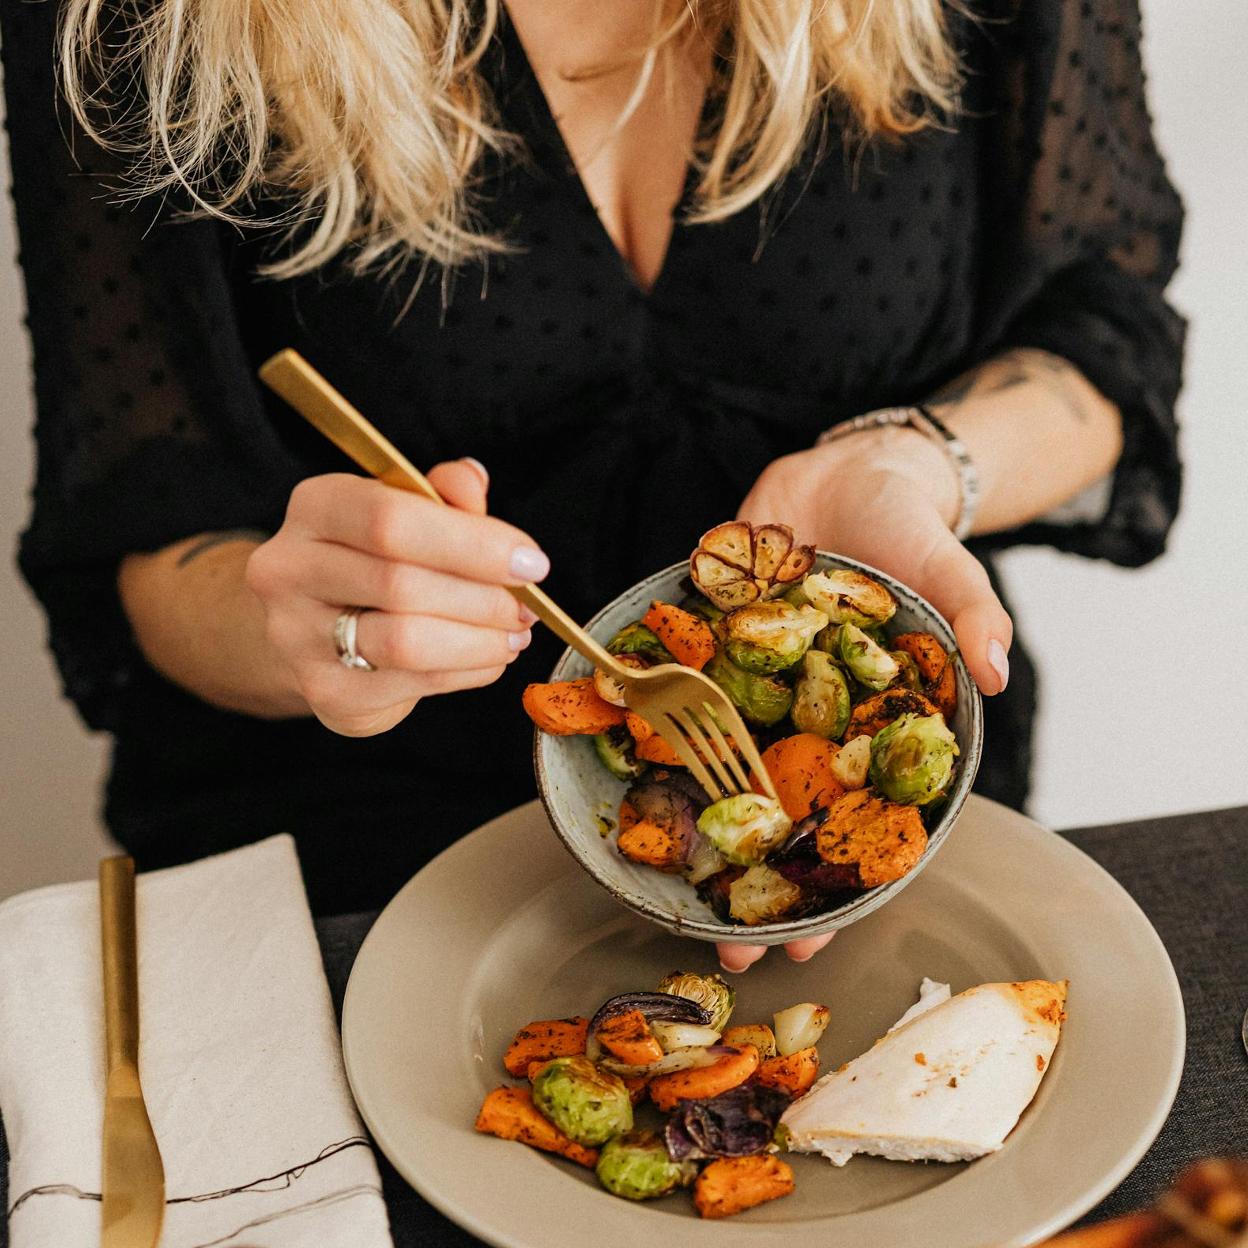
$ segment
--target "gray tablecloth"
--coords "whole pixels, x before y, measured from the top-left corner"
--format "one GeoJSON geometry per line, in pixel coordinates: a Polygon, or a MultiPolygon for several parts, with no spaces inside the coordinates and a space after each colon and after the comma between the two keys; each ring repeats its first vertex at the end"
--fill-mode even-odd
{"type": "MultiPolygon", "coordinates": [[[[1187,1008],[1188,1044],[1185,1068],[1176,1103],[1158,1139],[1125,1181],[1083,1220],[1096,1221],[1149,1204],[1187,1162],[1206,1155],[1248,1154],[1248,1058],[1239,1041],[1240,1020],[1248,1003],[1248,807],[1067,832],[1063,834],[1113,874],[1133,896],[1156,927],[1174,963],[1187,1008]]],[[[474,1248],[479,1242],[435,1212],[380,1158],[396,1248],[474,1248]]],[[[366,914],[323,919],[316,924],[329,980],[339,1010],[351,964],[376,915],[366,914]]],[[[7,1153],[0,1125],[0,1207],[7,1209],[7,1153]]],[[[0,1248],[7,1248],[7,1218],[0,1230],[0,1248]]]]}

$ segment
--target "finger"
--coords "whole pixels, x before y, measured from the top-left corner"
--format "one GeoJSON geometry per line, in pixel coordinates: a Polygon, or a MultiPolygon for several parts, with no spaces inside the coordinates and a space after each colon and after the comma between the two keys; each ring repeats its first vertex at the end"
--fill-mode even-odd
{"type": "Polygon", "coordinates": [[[524,532],[496,518],[470,514],[372,480],[344,473],[307,479],[293,490],[288,518],[313,535],[389,559],[417,564],[485,583],[515,585],[543,579],[549,570],[549,559],[524,532]]]}
{"type": "Polygon", "coordinates": [[[465,458],[460,460],[439,464],[429,471],[428,478],[447,503],[460,510],[479,515],[486,514],[489,477],[484,465],[475,459],[465,458]]]}
{"type": "Polygon", "coordinates": [[[379,669],[420,673],[467,671],[507,665],[530,644],[531,634],[528,629],[507,631],[421,615],[402,615],[385,612],[366,612],[359,617],[357,625],[357,652],[379,669]]]}
{"type": "Polygon", "coordinates": [[[949,532],[934,548],[923,568],[923,586],[916,586],[952,624],[959,649],[970,673],[983,693],[989,696],[1001,692],[1008,682],[1008,653],[1013,637],[1012,621],[992,587],[984,566],[949,532]]]}
{"type": "Polygon", "coordinates": [[[509,631],[526,629],[534,619],[506,589],[411,564],[386,559],[335,543],[319,542],[315,546],[315,557],[302,562],[292,578],[292,588],[319,602],[331,605],[349,604],[401,614],[421,614],[509,631]]]}
{"type": "Polygon", "coordinates": [[[734,973],[742,972],[762,958],[766,952],[766,947],[721,943],[716,946],[721,966],[727,971],[734,973]]]}
{"type": "Polygon", "coordinates": [[[789,942],[785,946],[786,953],[791,960],[799,963],[807,961],[831,941],[835,933],[831,933],[825,936],[806,938],[789,942]]]}

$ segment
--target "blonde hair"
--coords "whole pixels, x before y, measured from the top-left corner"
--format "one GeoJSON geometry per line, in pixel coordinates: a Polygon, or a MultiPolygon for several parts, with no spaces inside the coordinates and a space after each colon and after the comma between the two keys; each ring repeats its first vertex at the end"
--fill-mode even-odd
{"type": "MultiPolygon", "coordinates": [[[[345,251],[357,271],[416,258],[450,266],[507,248],[507,241],[486,229],[475,210],[474,181],[486,153],[507,156],[516,140],[500,129],[480,64],[500,20],[498,0],[66,0],[60,42],[61,84],[77,120],[93,138],[127,157],[132,194],[182,192],[199,211],[244,225],[282,226],[289,246],[265,270],[276,278],[306,273],[345,251]],[[283,204],[278,212],[257,208],[261,198],[283,204]]],[[[715,132],[699,136],[692,220],[719,221],[767,194],[801,158],[830,102],[840,104],[850,130],[862,138],[902,135],[954,112],[961,68],[947,35],[942,0],[683,0],[656,25],[655,39],[642,53],[635,101],[660,55],[682,37],[714,38],[715,132]]]]}

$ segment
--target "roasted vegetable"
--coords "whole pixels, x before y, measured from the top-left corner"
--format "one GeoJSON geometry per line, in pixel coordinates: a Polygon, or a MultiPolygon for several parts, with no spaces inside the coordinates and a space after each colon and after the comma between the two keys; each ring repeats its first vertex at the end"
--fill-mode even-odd
{"type": "Polygon", "coordinates": [[[717,1045],[721,1039],[721,1033],[712,1027],[700,1025],[661,1021],[656,1021],[650,1024],[651,1032],[666,1054],[682,1048],[717,1045]]]}
{"type": "Polygon", "coordinates": [[[794,1190],[793,1169],[785,1162],[772,1154],[757,1154],[749,1157],[725,1158],[714,1161],[703,1169],[694,1186],[694,1203],[702,1218],[718,1218],[733,1215],[762,1203],[790,1194],[794,1190]]]}
{"type": "Polygon", "coordinates": [[[793,699],[793,690],[779,678],[746,672],[735,664],[724,653],[718,653],[706,666],[703,672],[722,688],[747,721],[764,727],[776,724],[788,713],[793,699]]]}
{"type": "Polygon", "coordinates": [[[890,648],[889,652],[892,658],[897,662],[899,671],[895,682],[895,686],[916,692],[923,692],[923,679],[919,668],[912,655],[904,650],[890,648]]]}
{"type": "Polygon", "coordinates": [[[589,1020],[579,1017],[557,1020],[544,1020],[532,1022],[515,1034],[504,1056],[503,1063],[508,1073],[516,1077],[524,1077],[531,1062],[544,1061],[557,1057],[585,1053],[589,1020]]]}
{"type": "Polygon", "coordinates": [[[810,546],[794,546],[792,530],[782,524],[755,527],[742,520],[718,525],[704,534],[690,561],[690,573],[695,586],[710,602],[726,611],[763,599],[777,596],[807,573],[814,564],[814,551],[810,546]]]}
{"type": "Polygon", "coordinates": [[[584,1146],[600,1146],[613,1136],[632,1129],[633,1123],[632,1104],[628,1090],[619,1077],[601,1068],[584,1056],[554,1058],[537,1075],[532,1084],[532,1097],[534,1106],[570,1139],[584,1146]]]}
{"type": "Polygon", "coordinates": [[[774,1014],[774,1028],[778,1056],[785,1057],[816,1045],[826,1029],[830,1018],[830,1012],[826,1006],[809,1002],[797,1004],[774,1014]]]}
{"type": "Polygon", "coordinates": [[[620,629],[607,644],[606,648],[612,655],[634,654],[654,664],[672,663],[676,661],[654,632],[638,620],[620,629]]]}
{"type": "Polygon", "coordinates": [[[765,864],[755,864],[729,886],[729,917],[749,926],[775,921],[795,909],[802,900],[802,889],[765,864]]]}
{"type": "Polygon", "coordinates": [[[644,1066],[662,1060],[665,1050],[652,1032],[645,1015],[635,1008],[612,1016],[601,1024],[595,1032],[598,1043],[621,1062],[629,1065],[644,1066]]]}
{"type": "Polygon", "coordinates": [[[752,793],[739,793],[711,804],[698,816],[697,827],[730,863],[748,866],[762,862],[767,854],[782,843],[789,833],[792,822],[778,800],[752,793]]]}
{"type": "Polygon", "coordinates": [[[731,1015],[735,1001],[735,989],[718,974],[704,975],[692,972],[672,972],[665,976],[658,986],[658,993],[679,997],[692,1002],[703,1011],[705,1024],[717,1030],[722,1031],[731,1015]]]}
{"type": "Polygon", "coordinates": [[[685,861],[685,846],[683,841],[677,839],[671,828],[648,820],[638,820],[619,830],[616,843],[619,853],[631,861],[667,872],[682,871],[685,861]]]}
{"type": "Polygon", "coordinates": [[[733,610],[724,619],[721,626],[728,656],[741,669],[755,674],[766,675],[790,668],[802,659],[816,634],[826,626],[826,618],[811,606],[797,608],[783,600],[756,603],[733,610]]]}
{"type": "Polygon", "coordinates": [[[616,842],[619,852],[633,860],[668,870],[683,869],[694,848],[694,841],[697,836],[696,817],[706,805],[706,798],[700,786],[685,772],[656,771],[628,789],[620,808],[620,832],[616,842]]]}
{"type": "Polygon", "coordinates": [[[591,1057],[596,1057],[599,1051],[597,1032],[611,1019],[634,1010],[640,1011],[647,1021],[661,1020],[719,1027],[714,1018],[702,1002],[685,994],[671,993],[662,989],[655,992],[627,992],[611,997],[601,1005],[590,1021],[587,1031],[587,1050],[591,1057]]]}
{"type": "Polygon", "coordinates": [[[765,1060],[776,1055],[776,1043],[775,1036],[771,1028],[765,1024],[744,1024],[727,1029],[722,1038],[724,1044],[733,1045],[753,1044],[759,1051],[761,1059],[765,1060]]]}
{"type": "Polygon", "coordinates": [[[737,1047],[723,1046],[723,1055],[711,1065],[660,1076],[650,1080],[649,1093],[652,1101],[665,1112],[673,1109],[679,1101],[689,1099],[703,1099],[717,1096],[744,1082],[753,1075],[759,1064],[758,1050],[749,1045],[737,1047]]]}
{"type": "Polygon", "coordinates": [[[692,1161],[673,1160],[664,1141],[652,1130],[638,1130],[613,1138],[603,1148],[597,1162],[596,1173],[601,1185],[613,1194],[631,1200],[645,1200],[664,1196],[679,1188],[688,1186],[696,1179],[697,1167],[692,1161]]]}
{"type": "Polygon", "coordinates": [[[795,822],[805,818],[816,808],[826,805],[844,790],[832,768],[839,751],[836,745],[819,736],[803,733],[777,740],[763,753],[762,760],[786,815],[795,822]]]}
{"type": "Polygon", "coordinates": [[[819,855],[827,864],[853,866],[861,887],[872,888],[904,876],[920,859],[926,847],[927,835],[917,808],[893,802],[873,794],[870,789],[850,790],[832,802],[816,834],[819,855]]]}
{"type": "Polygon", "coordinates": [[[706,621],[675,606],[655,601],[643,618],[642,624],[651,629],[679,664],[701,670],[716,652],[715,636],[706,621]]]}
{"type": "Polygon", "coordinates": [[[840,657],[852,676],[861,684],[873,690],[882,690],[896,678],[900,670],[897,661],[862,629],[850,621],[840,625],[838,642],[840,657]]]}
{"type": "Polygon", "coordinates": [[[807,899],[818,896],[827,897],[846,890],[859,891],[862,887],[856,866],[849,863],[828,863],[820,856],[818,848],[818,830],[826,821],[828,812],[826,807],[817,809],[797,824],[783,846],[769,857],[768,864],[787,879],[801,888],[807,899]]]}
{"type": "Polygon", "coordinates": [[[878,790],[893,801],[919,806],[929,804],[943,795],[952,779],[954,760],[959,752],[955,736],[938,713],[929,716],[904,715],[877,733],[871,743],[870,781],[878,790]]]}
{"type": "Polygon", "coordinates": [[[853,708],[848,731],[849,736],[873,736],[888,724],[907,713],[924,715],[937,713],[937,708],[924,694],[899,686],[875,694],[865,699],[853,708]]]}
{"type": "Polygon", "coordinates": [[[632,1077],[644,1077],[648,1081],[655,1077],[682,1071],[706,1067],[714,1064],[729,1051],[722,1044],[685,1046],[664,1054],[659,1061],[642,1065],[631,1065],[609,1056],[600,1059],[600,1065],[625,1079],[632,1077]]]}
{"type": "Polygon", "coordinates": [[[550,683],[532,683],[526,687],[522,699],[525,710],[538,728],[554,735],[600,734],[624,722],[625,710],[603,700],[596,691],[592,676],[550,683]]]}
{"type": "Polygon", "coordinates": [[[681,609],[705,621],[711,626],[713,631],[727,613],[721,608],[716,606],[700,594],[694,593],[683,598],[680,604],[681,609]]]}
{"type": "MultiPolygon", "coordinates": [[[[596,668],[593,677],[595,690],[602,699],[612,705],[625,708],[624,688],[621,682],[601,668],[596,668]]],[[[638,655],[632,654],[617,655],[617,661],[631,670],[646,671],[650,665],[638,655]]]]}
{"type": "Polygon", "coordinates": [[[535,1107],[530,1089],[521,1087],[499,1087],[487,1095],[475,1124],[475,1130],[509,1140],[517,1140],[533,1147],[558,1154],[592,1169],[598,1162],[598,1152],[574,1142],[535,1107]]]}
{"type": "Polygon", "coordinates": [[[624,725],[616,725],[604,733],[596,734],[593,739],[596,754],[603,766],[616,778],[625,781],[637,779],[649,769],[649,763],[636,757],[633,739],[624,725]]]}
{"type": "Polygon", "coordinates": [[[955,669],[950,656],[930,633],[912,632],[899,635],[892,640],[894,647],[911,655],[923,679],[925,691],[949,723],[956,710],[957,698],[955,669]]]}
{"type": "Polygon", "coordinates": [[[835,624],[852,623],[860,628],[886,623],[896,611],[896,603],[891,594],[883,585],[862,573],[848,569],[833,569],[825,572],[812,573],[803,580],[802,587],[807,600],[835,624]]]}
{"type": "Polygon", "coordinates": [[[794,688],[794,696],[790,713],[794,725],[801,733],[809,733],[828,739],[839,739],[849,725],[852,707],[849,687],[844,674],[833,658],[823,651],[811,649],[803,657],[801,671],[794,688]]]}
{"type": "Polygon", "coordinates": [[[768,1087],[753,1083],[738,1086],[714,1098],[680,1102],[666,1125],[664,1132],[668,1151],[673,1158],[705,1160],[718,1157],[745,1156],[764,1151],[771,1144],[777,1124],[789,1101],[789,1096],[768,1087]]]}
{"type": "Polygon", "coordinates": [[[754,1081],[762,1087],[777,1090],[789,1098],[796,1098],[805,1094],[817,1080],[820,1064],[817,1049],[811,1046],[796,1051],[788,1055],[778,1056],[761,1062],[754,1081]]]}
{"type": "Polygon", "coordinates": [[[870,736],[861,735],[853,737],[842,745],[831,765],[831,770],[834,777],[846,790],[863,788],[867,783],[870,761],[870,736]]]}

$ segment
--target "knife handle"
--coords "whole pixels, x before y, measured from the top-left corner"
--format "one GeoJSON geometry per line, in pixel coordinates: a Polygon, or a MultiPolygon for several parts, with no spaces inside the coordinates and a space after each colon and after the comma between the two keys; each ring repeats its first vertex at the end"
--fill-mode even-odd
{"type": "Polygon", "coordinates": [[[123,855],[102,860],[99,867],[99,877],[107,1070],[111,1072],[119,1065],[130,1064],[137,1068],[139,1044],[139,1020],[134,859],[123,855]]]}

